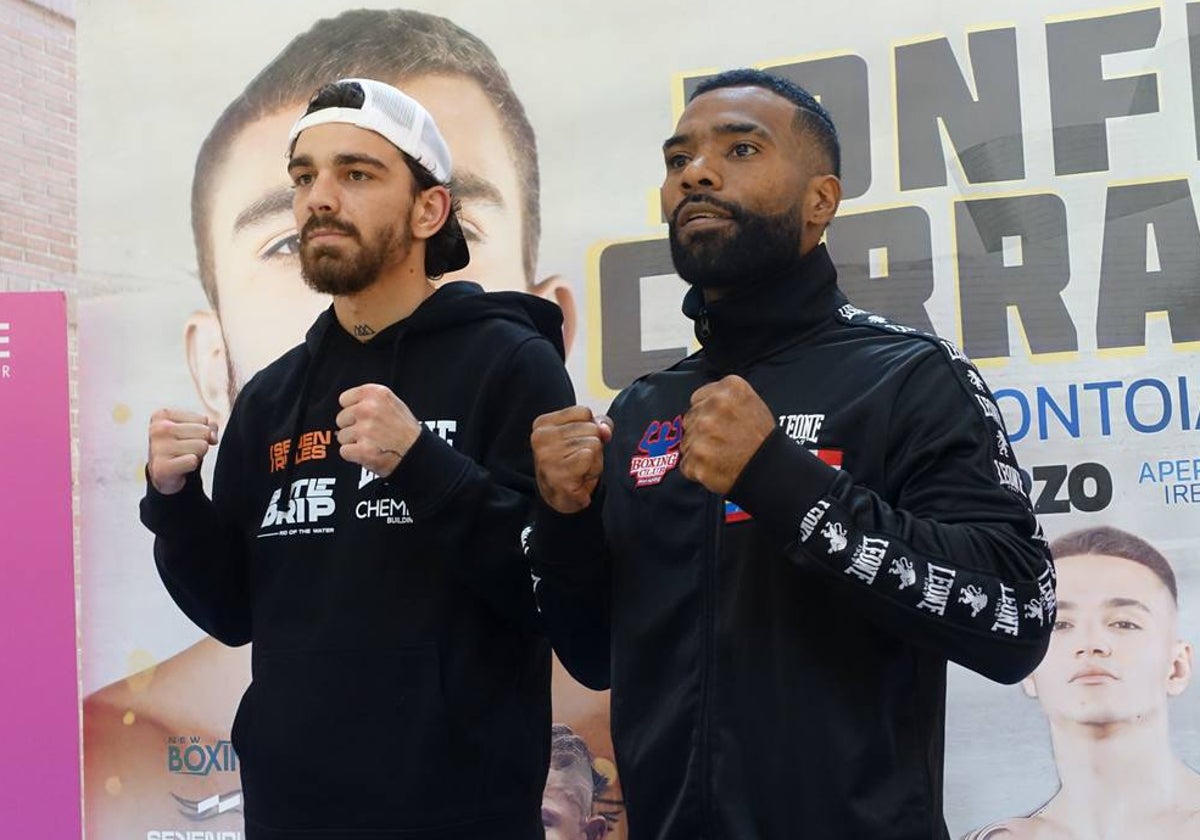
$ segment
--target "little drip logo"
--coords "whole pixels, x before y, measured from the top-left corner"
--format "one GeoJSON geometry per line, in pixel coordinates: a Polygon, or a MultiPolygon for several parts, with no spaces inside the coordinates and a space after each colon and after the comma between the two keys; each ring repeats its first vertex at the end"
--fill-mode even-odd
{"type": "Polygon", "coordinates": [[[673,420],[654,420],[649,424],[638,445],[638,453],[631,458],[629,473],[634,479],[638,488],[655,485],[661,482],[666,474],[677,466],[680,456],[678,449],[682,438],[682,415],[677,415],[673,420]]]}

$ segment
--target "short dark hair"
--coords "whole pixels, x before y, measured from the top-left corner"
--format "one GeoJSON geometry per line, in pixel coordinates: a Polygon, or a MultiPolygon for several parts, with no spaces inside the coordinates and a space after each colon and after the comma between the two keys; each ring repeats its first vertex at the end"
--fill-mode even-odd
{"type": "Polygon", "coordinates": [[[841,177],[841,160],[840,143],[835,125],[827,110],[803,87],[787,79],[765,71],[751,68],[741,68],[726,71],[705,79],[699,83],[689,98],[689,102],[701,95],[717,89],[736,87],[756,87],[766,89],[792,102],[798,108],[793,122],[796,130],[812,136],[828,160],[832,174],[841,177]]]}
{"type": "Polygon", "coordinates": [[[376,10],[356,9],[319,21],[288,44],[224,110],[202,145],[196,160],[191,199],[192,225],[201,282],[211,305],[217,309],[218,297],[212,254],[211,213],[216,176],[234,140],[247,125],[288,108],[299,109],[317,87],[334,79],[357,77],[375,78],[389,83],[436,74],[463,76],[478,83],[497,111],[517,173],[521,193],[523,266],[528,284],[533,284],[540,233],[540,185],[535,134],[507,75],[488,46],[476,36],[443,17],[404,9],[376,10]]]}
{"type": "Polygon", "coordinates": [[[597,780],[592,765],[592,755],[586,743],[570,726],[560,723],[552,724],[550,769],[566,773],[574,779],[568,793],[580,810],[584,818],[591,816],[594,799],[597,788],[597,780]]]}
{"type": "Polygon", "coordinates": [[[1050,546],[1051,555],[1056,559],[1072,556],[1102,555],[1122,558],[1143,566],[1155,574],[1170,592],[1173,602],[1178,603],[1178,596],[1176,578],[1171,565],[1161,553],[1146,541],[1132,534],[1110,526],[1100,526],[1071,532],[1053,541],[1050,546]]]}
{"type": "MultiPolygon", "coordinates": [[[[424,268],[427,277],[437,279],[445,274],[453,258],[463,246],[464,235],[460,223],[451,224],[449,219],[436,233],[425,242],[424,268]]],[[[322,85],[310,99],[304,115],[331,108],[361,108],[365,101],[365,93],[361,85],[351,80],[343,80],[322,85]]],[[[413,178],[412,193],[414,198],[422,191],[441,184],[437,177],[407,153],[397,149],[413,178]]],[[[459,201],[454,197],[452,184],[447,184],[451,197],[450,215],[456,219],[461,210],[459,201]]]]}

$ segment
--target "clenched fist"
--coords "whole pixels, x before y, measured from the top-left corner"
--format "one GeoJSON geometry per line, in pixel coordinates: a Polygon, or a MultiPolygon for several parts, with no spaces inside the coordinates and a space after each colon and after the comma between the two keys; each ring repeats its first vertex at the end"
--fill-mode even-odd
{"type": "Polygon", "coordinates": [[[217,443],[217,425],[206,416],[193,412],[171,409],[160,409],[152,414],[149,426],[149,448],[147,468],[151,483],[159,493],[169,495],[179,492],[185,484],[186,476],[199,468],[210,447],[217,443]]]}
{"type": "Polygon", "coordinates": [[[745,379],[731,375],[697,389],[692,395],[690,408],[683,418],[680,470],[685,477],[702,485],[712,492],[723,495],[729,492],[752,456],[775,428],[775,420],[770,410],[745,379]]]}
{"type": "Polygon", "coordinates": [[[595,416],[586,406],[574,406],[540,416],[534,421],[531,436],[538,490],[543,500],[553,509],[564,514],[576,513],[589,505],[603,468],[603,447],[612,438],[612,421],[604,416],[595,416]]]}
{"type": "Polygon", "coordinates": [[[382,478],[390,475],[420,435],[421,425],[404,402],[385,386],[378,384],[367,384],[344,391],[338,398],[342,408],[335,421],[338,428],[337,437],[342,458],[366,468],[382,478]]]}

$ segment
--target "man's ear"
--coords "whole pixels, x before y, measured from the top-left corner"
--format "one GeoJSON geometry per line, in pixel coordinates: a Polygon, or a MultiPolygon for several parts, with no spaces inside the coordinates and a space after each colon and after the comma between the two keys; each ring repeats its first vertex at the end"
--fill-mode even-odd
{"type": "Polygon", "coordinates": [[[564,347],[569,355],[576,332],[577,322],[577,311],[573,293],[570,287],[561,275],[552,275],[537,283],[530,289],[532,293],[557,303],[563,314],[564,347]]]}
{"type": "Polygon", "coordinates": [[[588,818],[584,825],[584,834],[587,840],[601,840],[606,836],[608,826],[607,822],[603,816],[593,816],[588,818]]]}
{"type": "Polygon", "coordinates": [[[225,342],[218,315],[212,310],[197,310],[187,320],[184,331],[184,339],[186,359],[197,394],[210,417],[223,429],[230,412],[229,368],[225,342]]]}
{"type": "Polygon", "coordinates": [[[806,197],[808,204],[808,221],[813,224],[818,225],[823,229],[828,226],[835,216],[839,207],[842,196],[842,185],[840,179],[832,174],[812,177],[806,197]]]}
{"type": "Polygon", "coordinates": [[[1191,644],[1182,640],[1176,642],[1173,648],[1173,655],[1171,663],[1171,670],[1168,676],[1167,687],[1168,696],[1179,696],[1185,691],[1190,681],[1192,666],[1193,652],[1191,644]]]}
{"type": "Polygon", "coordinates": [[[443,185],[436,185],[420,192],[413,204],[410,217],[411,230],[414,237],[421,240],[428,240],[439,231],[452,211],[452,204],[449,191],[443,185]]]}
{"type": "Polygon", "coordinates": [[[842,186],[839,178],[830,174],[811,177],[803,195],[803,229],[801,237],[801,253],[806,254],[822,241],[839,208],[842,195],[842,186]]]}

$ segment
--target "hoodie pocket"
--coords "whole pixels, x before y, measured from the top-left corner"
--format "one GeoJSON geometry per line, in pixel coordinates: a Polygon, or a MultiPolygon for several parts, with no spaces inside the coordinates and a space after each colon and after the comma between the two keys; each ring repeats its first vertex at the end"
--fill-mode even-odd
{"type": "Polygon", "coordinates": [[[446,719],[437,651],[431,644],[388,650],[269,652],[259,655],[253,681],[235,721],[248,815],[267,826],[305,828],[408,827],[444,809],[441,801],[454,786],[449,772],[461,758],[457,735],[446,719]]]}

